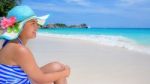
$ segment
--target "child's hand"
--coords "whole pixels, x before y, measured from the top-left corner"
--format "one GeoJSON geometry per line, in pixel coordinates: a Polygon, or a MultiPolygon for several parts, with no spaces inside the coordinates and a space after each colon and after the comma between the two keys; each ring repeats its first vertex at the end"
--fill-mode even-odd
{"type": "Polygon", "coordinates": [[[65,68],[63,72],[65,77],[68,77],[70,74],[70,67],[66,65],[65,64],[65,68]]]}

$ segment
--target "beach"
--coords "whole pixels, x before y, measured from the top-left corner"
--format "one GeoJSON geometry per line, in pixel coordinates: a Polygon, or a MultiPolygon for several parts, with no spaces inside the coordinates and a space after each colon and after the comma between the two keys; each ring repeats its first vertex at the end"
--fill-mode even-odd
{"type": "Polygon", "coordinates": [[[68,79],[68,84],[150,84],[150,79],[149,81],[150,75],[150,66],[149,68],[150,62],[150,55],[134,51],[129,50],[125,48],[118,47],[114,47],[97,44],[93,42],[83,40],[66,38],[61,38],[48,36],[44,36],[38,35],[37,38],[30,41],[27,46],[30,48],[39,66],[41,66],[47,63],[57,61],[61,62],[70,66],[71,68],[71,73],[69,78],[68,79]]]}
{"type": "MultiPolygon", "coordinates": [[[[35,64],[30,63],[36,61],[36,62],[40,69],[44,65],[55,62],[59,62],[69,66],[71,70],[69,77],[67,77],[67,84],[150,84],[150,16],[150,0],[1,0],[0,5],[0,58],[0,84],[9,83],[21,84],[25,84],[33,81],[38,82],[46,82],[47,80],[41,78],[47,77],[52,79],[47,72],[47,68],[43,68],[45,75],[40,72],[36,74],[33,72],[37,72],[41,70],[34,70],[33,69],[35,64]],[[19,47],[11,44],[7,46],[7,44],[10,40],[11,42],[20,45],[19,47]],[[25,47],[31,51],[31,53],[20,47],[21,46],[25,47]],[[33,54],[35,61],[29,55],[33,54]],[[29,39],[27,45],[25,45],[28,39],[29,39]],[[36,39],[30,39],[35,37],[36,35],[36,39]],[[3,46],[6,49],[2,49],[3,46]]],[[[55,84],[61,83],[63,81],[51,81],[55,84]]],[[[58,74],[53,73],[56,77],[53,79],[58,78],[58,74]]],[[[57,69],[58,67],[53,66],[57,69]]]]}

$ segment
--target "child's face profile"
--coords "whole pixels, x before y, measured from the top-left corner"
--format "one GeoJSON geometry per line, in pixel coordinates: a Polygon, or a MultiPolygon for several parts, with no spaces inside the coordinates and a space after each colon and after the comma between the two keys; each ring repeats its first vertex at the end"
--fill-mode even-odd
{"type": "Polygon", "coordinates": [[[35,38],[36,36],[36,32],[39,27],[39,26],[36,19],[31,19],[33,20],[30,20],[26,22],[22,31],[20,35],[22,38],[22,36],[27,39],[35,38]]]}

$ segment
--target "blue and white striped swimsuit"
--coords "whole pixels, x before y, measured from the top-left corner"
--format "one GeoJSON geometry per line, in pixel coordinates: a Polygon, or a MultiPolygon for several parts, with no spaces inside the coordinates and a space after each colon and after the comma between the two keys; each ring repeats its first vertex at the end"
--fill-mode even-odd
{"type": "Polygon", "coordinates": [[[0,64],[0,84],[31,84],[29,79],[28,78],[27,74],[20,68],[22,67],[16,66],[12,66],[8,65],[0,64]]]}
{"type": "MultiPolygon", "coordinates": [[[[22,70],[20,66],[14,65],[10,65],[0,64],[0,84],[31,84],[31,83],[26,73],[22,70]]],[[[3,47],[9,42],[7,41],[5,41],[3,45],[3,47]]],[[[21,40],[19,38],[19,43],[22,44],[21,40]]]]}

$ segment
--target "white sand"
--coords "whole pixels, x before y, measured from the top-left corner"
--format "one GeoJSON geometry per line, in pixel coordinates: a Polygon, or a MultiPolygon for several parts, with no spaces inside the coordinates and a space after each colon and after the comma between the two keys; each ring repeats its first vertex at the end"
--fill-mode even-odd
{"type": "Polygon", "coordinates": [[[112,47],[100,45],[90,42],[80,40],[70,39],[60,38],[48,37],[38,36],[37,39],[31,40],[28,45],[31,49],[39,65],[40,66],[41,66],[49,62],[58,61],[62,62],[70,66],[71,68],[71,74],[68,80],[69,84],[150,84],[150,55],[145,54],[127,50],[127,49],[122,48],[112,47]]]}
{"type": "Polygon", "coordinates": [[[37,61],[40,66],[53,61],[60,61],[70,66],[71,68],[71,74],[69,80],[69,84],[150,84],[150,79],[149,81],[150,75],[150,55],[145,54],[131,51],[128,50],[123,48],[112,47],[99,45],[94,43],[80,40],[70,39],[60,38],[48,37],[38,36],[38,38],[33,40],[29,43],[31,45],[29,45],[33,52],[37,61]]]}

